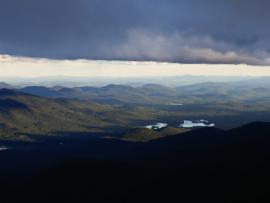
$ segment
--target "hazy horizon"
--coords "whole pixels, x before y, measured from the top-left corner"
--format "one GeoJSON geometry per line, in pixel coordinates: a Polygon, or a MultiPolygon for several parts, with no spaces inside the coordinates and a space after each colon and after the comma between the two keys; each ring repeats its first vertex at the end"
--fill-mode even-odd
{"type": "Polygon", "coordinates": [[[141,77],[86,77],[59,76],[39,77],[35,77],[31,78],[25,77],[17,78],[19,77],[0,77],[0,83],[6,83],[13,86],[23,87],[30,86],[44,86],[48,87],[59,86],[72,87],[89,86],[93,86],[100,87],[110,85],[124,85],[136,87],[141,86],[148,84],[154,84],[166,86],[171,87],[184,86],[197,84],[204,83],[232,83],[236,82],[259,83],[267,83],[270,78],[269,76],[200,76],[185,75],[181,76],[171,76],[141,77]]]}
{"type": "Polygon", "coordinates": [[[243,64],[185,64],[164,62],[146,61],[119,61],[97,60],[87,60],[83,59],[77,60],[60,60],[40,58],[18,57],[7,55],[2,55],[0,58],[1,78],[8,78],[12,77],[25,78],[50,77],[104,77],[121,78],[156,77],[184,76],[189,75],[189,76],[234,77],[257,77],[270,76],[270,66],[259,66],[243,64]]]}

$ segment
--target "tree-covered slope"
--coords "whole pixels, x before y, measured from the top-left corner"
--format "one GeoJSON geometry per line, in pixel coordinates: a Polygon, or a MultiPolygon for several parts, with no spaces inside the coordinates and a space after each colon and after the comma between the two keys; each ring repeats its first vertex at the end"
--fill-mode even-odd
{"type": "Polygon", "coordinates": [[[72,100],[62,99],[52,99],[40,97],[5,89],[1,89],[0,92],[0,138],[11,139],[27,139],[36,135],[42,135],[63,134],[73,132],[97,132],[109,129],[109,128],[122,127],[126,126],[130,121],[140,118],[150,119],[150,117],[146,114],[144,116],[140,109],[122,109],[111,107],[113,106],[99,104],[89,101],[72,100]]]}

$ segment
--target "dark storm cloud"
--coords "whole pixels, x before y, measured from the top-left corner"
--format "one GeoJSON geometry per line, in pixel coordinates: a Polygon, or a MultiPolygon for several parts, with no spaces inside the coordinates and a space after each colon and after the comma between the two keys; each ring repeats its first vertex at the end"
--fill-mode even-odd
{"type": "Polygon", "coordinates": [[[196,0],[0,0],[0,53],[5,54],[30,56],[35,57],[63,58],[111,59],[173,61],[187,63],[243,63],[264,65],[270,63],[270,28],[268,20],[270,19],[270,2],[266,0],[206,0],[202,1],[196,0]]]}

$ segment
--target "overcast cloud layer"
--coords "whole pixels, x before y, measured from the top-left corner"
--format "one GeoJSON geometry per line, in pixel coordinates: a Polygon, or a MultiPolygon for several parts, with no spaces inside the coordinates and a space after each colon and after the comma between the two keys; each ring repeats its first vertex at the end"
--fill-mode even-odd
{"type": "Polygon", "coordinates": [[[222,63],[235,64],[244,63],[254,65],[270,65],[270,28],[269,24],[270,14],[270,0],[264,0],[129,0],[0,0],[0,54],[4,54],[35,57],[41,57],[59,59],[96,59],[119,60],[144,60],[166,61],[184,63],[222,63]]]}

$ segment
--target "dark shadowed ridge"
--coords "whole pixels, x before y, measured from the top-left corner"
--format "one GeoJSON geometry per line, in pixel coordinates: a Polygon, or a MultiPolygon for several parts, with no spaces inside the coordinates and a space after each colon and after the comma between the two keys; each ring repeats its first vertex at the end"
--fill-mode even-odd
{"type": "Polygon", "coordinates": [[[236,138],[240,139],[251,140],[255,138],[258,140],[270,139],[270,122],[255,122],[248,124],[241,127],[230,130],[229,133],[230,133],[232,138],[236,138]]]}
{"type": "Polygon", "coordinates": [[[235,133],[237,133],[242,134],[240,133],[247,134],[253,134],[257,132],[259,136],[267,133],[270,132],[270,122],[265,122],[257,121],[259,122],[255,122],[244,125],[238,128],[233,129],[228,132],[235,133]]]}
{"type": "MultiPolygon", "coordinates": [[[[224,131],[214,128],[207,128],[195,130],[187,133],[157,140],[142,145],[130,144],[113,140],[101,141],[94,140],[94,144],[85,145],[95,153],[104,154],[104,150],[118,150],[118,155],[139,152],[143,155],[137,158],[144,160],[134,162],[129,159],[127,161],[114,158],[109,161],[96,159],[91,155],[78,159],[62,162],[57,166],[43,172],[30,181],[18,188],[3,186],[0,191],[9,202],[15,202],[19,199],[35,202],[42,197],[42,202],[72,202],[76,201],[83,202],[154,202],[203,202],[253,202],[262,198],[268,200],[269,164],[265,162],[265,158],[269,158],[270,154],[269,147],[270,123],[257,122],[240,127],[231,131],[224,131]],[[269,136],[261,137],[260,129],[265,129],[262,133],[269,136]],[[249,141],[245,138],[246,133],[250,135],[249,141]],[[263,145],[257,145],[258,141],[266,143],[263,145]],[[150,153],[156,156],[146,156],[150,153]]],[[[78,151],[72,148],[65,152],[74,153],[78,151]]],[[[31,156],[36,163],[35,156],[31,156]]],[[[82,147],[78,146],[81,150],[85,152],[82,147]]],[[[65,156],[63,160],[69,160],[65,156]]],[[[59,156],[58,152],[54,154],[59,156]]]]}
{"type": "Polygon", "coordinates": [[[183,146],[187,144],[188,143],[192,143],[192,144],[196,143],[199,145],[206,144],[212,142],[219,141],[223,141],[226,134],[226,131],[216,128],[200,128],[202,129],[195,130],[188,132],[163,138],[156,140],[150,141],[149,144],[152,145],[165,145],[163,146],[170,145],[175,145],[175,147],[179,147],[179,144],[183,146]]]}
{"type": "Polygon", "coordinates": [[[4,88],[2,89],[0,89],[0,96],[12,96],[17,95],[21,95],[24,94],[13,90],[12,90],[4,88]]]}
{"type": "Polygon", "coordinates": [[[23,110],[29,110],[29,107],[28,109],[27,105],[24,104],[15,100],[7,98],[8,99],[0,99],[0,110],[14,110],[18,109],[23,110]]]}

